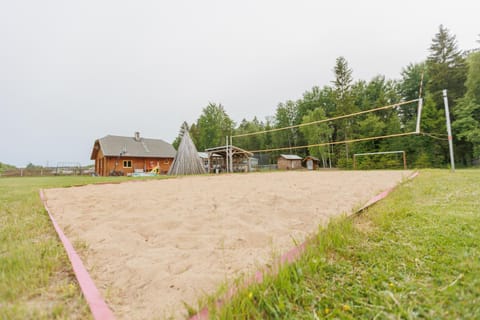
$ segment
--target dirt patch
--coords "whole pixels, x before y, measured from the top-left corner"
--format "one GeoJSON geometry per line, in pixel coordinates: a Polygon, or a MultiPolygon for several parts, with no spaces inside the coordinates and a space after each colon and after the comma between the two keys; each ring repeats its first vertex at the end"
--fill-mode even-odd
{"type": "Polygon", "coordinates": [[[248,273],[271,261],[273,255],[282,253],[293,247],[293,239],[301,243],[309,234],[316,232],[319,224],[325,225],[332,216],[351,211],[379,192],[394,186],[412,172],[406,171],[315,171],[311,171],[188,177],[112,185],[91,185],[74,188],[46,190],[48,205],[62,228],[72,241],[83,241],[89,246],[84,263],[118,319],[148,319],[173,315],[176,319],[188,316],[181,301],[195,307],[197,299],[206,293],[213,293],[218,285],[243,273],[248,273]]]}

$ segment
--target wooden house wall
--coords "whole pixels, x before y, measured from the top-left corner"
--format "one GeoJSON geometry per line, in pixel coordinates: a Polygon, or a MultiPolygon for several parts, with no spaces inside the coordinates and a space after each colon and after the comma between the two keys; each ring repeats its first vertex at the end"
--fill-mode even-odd
{"type": "Polygon", "coordinates": [[[123,172],[124,176],[135,171],[135,169],[140,169],[146,172],[150,171],[158,165],[160,168],[160,173],[166,174],[170,168],[173,162],[173,158],[157,158],[135,157],[130,157],[126,156],[120,157],[104,157],[100,150],[95,161],[95,170],[98,175],[104,176],[108,176],[112,171],[116,171],[123,172]],[[131,161],[131,168],[123,168],[124,161],[131,161]]]}
{"type": "Polygon", "coordinates": [[[300,159],[296,160],[290,160],[280,157],[277,161],[277,165],[279,170],[284,170],[299,169],[303,166],[301,166],[301,161],[300,159]]]}

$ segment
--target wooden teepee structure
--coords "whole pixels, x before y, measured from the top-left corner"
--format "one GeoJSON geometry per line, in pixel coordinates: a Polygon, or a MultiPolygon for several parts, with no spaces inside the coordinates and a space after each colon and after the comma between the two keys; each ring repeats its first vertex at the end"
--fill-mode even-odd
{"type": "Polygon", "coordinates": [[[190,136],[187,123],[184,123],[181,130],[182,139],[179,145],[176,155],[172,164],[168,172],[168,175],[181,175],[198,174],[202,174],[206,173],[202,161],[192,140],[190,136]]]}

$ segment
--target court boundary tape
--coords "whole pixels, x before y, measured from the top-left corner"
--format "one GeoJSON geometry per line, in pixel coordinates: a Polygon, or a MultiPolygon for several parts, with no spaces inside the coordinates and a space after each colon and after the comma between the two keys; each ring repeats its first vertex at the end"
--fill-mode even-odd
{"type": "MultiPolygon", "coordinates": [[[[107,305],[75,249],[54,218],[47,204],[47,200],[43,189],[39,189],[40,198],[57,234],[63,245],[73,269],[74,273],[93,316],[94,320],[114,320],[115,318],[111,310],[107,305]]],[[[296,261],[305,250],[308,240],[293,248],[281,256],[277,265],[270,274],[276,274],[279,267],[287,263],[292,263],[296,261]]],[[[256,283],[261,283],[267,271],[259,271],[255,272],[254,276],[244,283],[242,287],[235,286],[228,290],[222,299],[216,302],[216,306],[221,306],[230,299],[243,287],[256,283]]],[[[352,214],[353,215],[360,213],[371,206],[388,196],[399,184],[380,193],[373,197],[363,206],[352,214]]],[[[191,320],[204,320],[209,318],[209,307],[205,307],[195,315],[188,318],[191,320]]],[[[417,171],[407,178],[411,180],[418,176],[419,172],[417,171]]],[[[108,182],[104,184],[112,184],[108,182]]]]}
{"type": "MultiPolygon", "coordinates": [[[[237,286],[230,288],[224,296],[215,303],[217,307],[221,307],[224,303],[232,298],[239,290],[255,283],[259,284],[262,283],[265,274],[274,275],[278,273],[278,268],[287,263],[293,263],[298,259],[305,250],[309,242],[308,238],[305,242],[291,249],[281,256],[275,267],[271,272],[259,270],[255,272],[254,276],[246,280],[241,287],[237,286]]],[[[351,214],[347,217],[351,217],[361,213],[370,207],[386,197],[399,186],[404,183],[402,182],[376,195],[369,200],[359,209],[351,214]]],[[[209,311],[208,307],[205,307],[196,314],[190,317],[189,320],[205,320],[209,319],[209,311]]],[[[406,181],[410,181],[418,176],[420,172],[416,171],[408,177],[406,181]]]]}
{"type": "Polygon", "coordinates": [[[84,297],[88,304],[94,319],[97,320],[111,320],[115,319],[114,315],[104,300],[85,267],[80,257],[69,240],[55,220],[49,209],[43,189],[40,189],[40,197],[54,227],[63,245],[72,266],[74,273],[79,284],[84,297]]]}

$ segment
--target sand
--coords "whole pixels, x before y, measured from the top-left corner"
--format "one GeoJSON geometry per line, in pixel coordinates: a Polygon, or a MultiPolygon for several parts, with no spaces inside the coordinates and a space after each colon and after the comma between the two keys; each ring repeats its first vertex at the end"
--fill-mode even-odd
{"type": "Polygon", "coordinates": [[[378,193],[395,185],[412,173],[408,171],[309,171],[294,172],[281,172],[185,177],[172,179],[77,187],[46,190],[48,205],[65,233],[76,246],[87,245],[87,250],[79,250],[86,266],[97,286],[118,319],[184,318],[188,315],[182,302],[197,308],[197,299],[216,290],[220,284],[244,274],[251,273],[294,246],[293,239],[301,243],[307,236],[318,230],[318,225],[325,225],[330,217],[344,213],[350,213],[378,193]]]}

